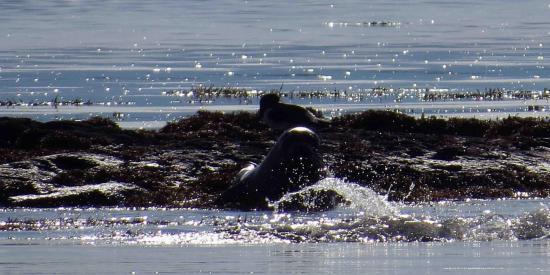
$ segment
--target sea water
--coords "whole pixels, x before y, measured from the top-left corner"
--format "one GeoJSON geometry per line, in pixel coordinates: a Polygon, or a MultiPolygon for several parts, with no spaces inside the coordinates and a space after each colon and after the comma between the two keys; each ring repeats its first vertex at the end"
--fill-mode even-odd
{"type": "MultiPolygon", "coordinates": [[[[200,109],[229,111],[238,110],[256,111],[259,93],[274,90],[294,94],[283,100],[319,108],[329,115],[375,108],[397,110],[414,115],[495,117],[501,115],[546,116],[549,109],[545,88],[549,88],[549,1],[434,1],[412,0],[388,1],[269,1],[265,0],[185,1],[69,1],[0,1],[0,116],[29,117],[43,121],[59,119],[84,119],[97,115],[115,118],[125,127],[160,127],[163,123],[192,114],[200,109]],[[188,91],[194,88],[211,86],[246,89],[251,97],[201,97],[188,91]],[[490,89],[513,91],[498,99],[470,96],[462,99],[444,94],[481,94],[490,89]],[[336,92],[338,96],[300,97],[299,92],[336,92]],[[442,95],[443,100],[426,100],[426,94],[442,95]],[[529,97],[514,96],[527,90],[529,97]]],[[[469,274],[546,274],[550,270],[548,233],[550,229],[549,199],[453,201],[414,205],[391,203],[370,190],[331,178],[311,188],[328,188],[346,195],[351,203],[327,212],[236,212],[184,209],[0,209],[0,273],[70,274],[81,273],[276,273],[469,274]]]]}
{"type": "Polygon", "coordinates": [[[257,97],[239,98],[200,97],[188,91],[198,87],[223,87],[246,89],[251,95],[274,90],[288,92],[339,92],[339,97],[292,97],[284,100],[322,109],[329,116],[339,115],[350,108],[354,111],[372,108],[397,110],[414,115],[463,116],[488,117],[514,115],[547,116],[549,108],[548,102],[550,78],[547,65],[550,41],[548,16],[550,12],[549,1],[472,1],[468,2],[407,0],[391,1],[266,1],[225,0],[221,1],[71,1],[52,0],[39,2],[9,1],[0,2],[0,88],[0,115],[25,116],[44,121],[58,119],[83,119],[97,115],[112,117],[126,127],[160,127],[165,122],[188,116],[200,109],[219,110],[257,110],[257,97]],[[453,97],[435,102],[426,99],[432,94],[483,93],[489,89],[530,93],[527,99],[509,94],[497,100],[483,95],[460,100],[453,97]]]}
{"type": "MultiPolygon", "coordinates": [[[[327,212],[282,212],[278,211],[244,212],[209,210],[146,208],[140,209],[116,208],[92,209],[67,208],[47,209],[3,209],[0,213],[0,273],[64,274],[87,273],[133,273],[141,274],[162,273],[257,273],[261,274],[314,273],[345,273],[404,274],[413,272],[420,274],[440,274],[444,273],[465,274],[520,274],[530,272],[545,274],[550,270],[549,252],[550,212],[548,199],[499,200],[470,200],[463,202],[444,202],[414,205],[391,202],[367,188],[333,178],[326,178],[310,188],[332,190],[343,196],[349,203],[327,212]]],[[[309,194],[306,189],[294,195],[309,194]]],[[[284,197],[274,206],[288,198],[284,197]]]]}

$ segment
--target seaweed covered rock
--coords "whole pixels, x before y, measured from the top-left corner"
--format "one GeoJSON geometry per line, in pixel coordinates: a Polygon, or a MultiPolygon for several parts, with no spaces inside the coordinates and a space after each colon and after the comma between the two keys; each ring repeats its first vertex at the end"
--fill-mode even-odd
{"type": "Polygon", "coordinates": [[[145,143],[149,142],[149,137],[143,132],[120,129],[118,125],[109,119],[95,117],[81,122],[73,121],[53,121],[43,123],[21,118],[0,118],[0,148],[5,148],[25,150],[86,150],[96,145],[124,144],[145,143]]]}
{"type": "Polygon", "coordinates": [[[161,129],[159,133],[186,138],[198,137],[201,138],[220,138],[226,140],[230,139],[247,140],[254,140],[260,139],[264,136],[269,134],[267,127],[259,122],[257,118],[253,113],[245,112],[238,112],[230,113],[199,111],[195,115],[179,121],[170,123],[161,129]]]}
{"type": "Polygon", "coordinates": [[[403,114],[391,111],[369,110],[360,113],[344,115],[333,119],[333,126],[342,129],[360,129],[374,131],[384,131],[433,134],[440,135],[450,135],[493,138],[502,137],[507,137],[516,135],[534,138],[546,138],[550,137],[550,120],[543,118],[530,118],[510,117],[494,120],[483,120],[472,118],[451,118],[447,119],[432,117],[427,118],[423,116],[419,119],[403,114]]]}
{"type": "MultiPolygon", "coordinates": [[[[0,206],[60,206],[64,205],[95,206],[109,205],[128,206],[217,207],[216,201],[231,185],[239,170],[250,162],[260,163],[276,142],[279,134],[270,130],[260,122],[255,114],[246,112],[228,113],[201,111],[194,115],[172,123],[157,131],[138,131],[121,129],[111,120],[96,118],[85,121],[60,121],[43,123],[21,118],[0,118],[0,206]]],[[[392,200],[421,202],[453,199],[540,196],[550,196],[550,121],[545,119],[512,117],[498,120],[415,118],[387,111],[367,111],[333,118],[331,127],[317,134],[323,142],[317,150],[329,174],[347,181],[367,186],[392,200]]]]}

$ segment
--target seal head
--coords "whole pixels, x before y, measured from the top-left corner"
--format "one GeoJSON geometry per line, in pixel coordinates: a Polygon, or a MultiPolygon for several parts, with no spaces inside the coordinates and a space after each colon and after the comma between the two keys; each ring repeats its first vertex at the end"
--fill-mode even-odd
{"type": "Polygon", "coordinates": [[[284,130],[300,126],[315,129],[323,128],[329,126],[330,122],[328,120],[317,118],[315,115],[305,108],[297,105],[281,103],[280,98],[278,94],[271,93],[263,96],[260,100],[260,108],[258,113],[259,119],[273,129],[284,130]]]}

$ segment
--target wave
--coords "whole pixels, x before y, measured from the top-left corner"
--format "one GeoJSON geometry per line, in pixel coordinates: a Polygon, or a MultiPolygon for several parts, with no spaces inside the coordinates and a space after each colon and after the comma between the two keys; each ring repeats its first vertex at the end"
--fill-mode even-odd
{"type": "Polygon", "coordinates": [[[404,214],[410,206],[391,202],[368,188],[333,178],[328,178],[302,190],[285,196],[273,204],[280,211],[268,212],[231,212],[214,210],[166,209],[100,209],[90,210],[64,209],[36,211],[21,209],[0,211],[0,241],[8,236],[10,240],[45,239],[51,241],[68,239],[87,244],[148,245],[176,245],[195,244],[200,245],[290,243],[323,243],[346,242],[368,243],[387,242],[443,242],[466,241],[509,241],[543,239],[550,237],[550,210],[547,206],[548,199],[540,203],[517,200],[517,204],[529,205],[529,211],[506,210],[505,201],[486,201],[477,205],[454,203],[442,203],[438,205],[442,210],[430,211],[434,205],[419,205],[413,207],[422,210],[418,213],[404,214]],[[337,208],[329,211],[308,211],[324,208],[314,204],[328,201],[315,198],[320,194],[330,194],[331,203],[337,202],[337,208]],[[296,201],[307,211],[280,212],[282,206],[296,201]],[[497,208],[504,209],[502,214],[483,209],[482,204],[493,204],[497,208]]]}

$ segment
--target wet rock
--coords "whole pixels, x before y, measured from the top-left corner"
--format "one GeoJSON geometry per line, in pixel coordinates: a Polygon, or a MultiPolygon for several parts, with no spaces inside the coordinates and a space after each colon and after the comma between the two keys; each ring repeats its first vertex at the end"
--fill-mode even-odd
{"type": "Polygon", "coordinates": [[[440,149],[433,155],[433,159],[450,161],[455,160],[457,160],[459,156],[461,156],[465,154],[465,150],[464,148],[456,147],[446,147],[441,149],[440,149]]]}
{"type": "Polygon", "coordinates": [[[123,206],[124,198],[133,195],[145,193],[139,188],[126,184],[114,182],[109,182],[105,183],[76,187],[68,187],[54,188],[51,193],[44,194],[22,195],[9,197],[10,205],[22,207],[48,207],[71,206],[123,206]]]}
{"type": "Polygon", "coordinates": [[[83,158],[77,156],[67,155],[61,155],[56,157],[51,160],[59,169],[66,170],[85,169],[89,169],[98,166],[98,163],[95,162],[89,159],[83,158]]]}
{"type": "Polygon", "coordinates": [[[142,132],[126,130],[120,129],[117,124],[110,120],[96,117],[82,122],[70,121],[55,121],[43,123],[19,118],[0,118],[0,129],[2,129],[0,136],[0,147],[7,148],[14,148],[26,150],[48,149],[54,150],[71,149],[69,150],[88,149],[93,145],[106,145],[116,143],[121,143],[130,144],[134,142],[144,143],[148,141],[148,137],[142,132]]]}
{"type": "MultiPolygon", "coordinates": [[[[249,162],[261,162],[280,134],[272,131],[259,122],[255,114],[242,112],[226,114],[220,113],[200,112],[193,116],[173,123],[158,131],[133,131],[120,129],[113,122],[103,119],[75,122],[64,121],[43,123],[21,118],[0,118],[0,206],[31,205],[36,206],[85,205],[163,206],[180,207],[217,207],[214,203],[221,193],[229,187],[239,170],[249,162]],[[34,196],[32,200],[19,200],[22,196],[34,196]],[[91,188],[101,186],[107,189],[91,188]]],[[[333,119],[330,128],[317,133],[322,141],[319,152],[329,173],[339,178],[369,187],[392,200],[417,202],[473,198],[487,198],[550,195],[550,120],[511,118],[493,121],[462,119],[414,118],[392,112],[368,111],[363,113],[347,115],[333,119]]],[[[318,196],[321,203],[326,199],[329,205],[334,195],[318,196]]]]}

